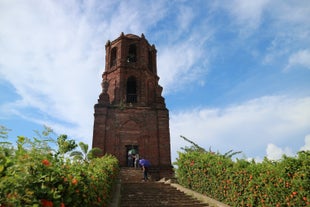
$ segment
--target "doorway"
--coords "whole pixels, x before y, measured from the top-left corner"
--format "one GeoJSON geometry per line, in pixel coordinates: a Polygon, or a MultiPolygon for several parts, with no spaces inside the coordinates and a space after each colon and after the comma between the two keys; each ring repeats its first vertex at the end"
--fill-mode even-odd
{"type": "Polygon", "coordinates": [[[139,154],[139,150],[138,145],[126,145],[126,161],[127,167],[134,167],[134,163],[136,155],[139,154]]]}

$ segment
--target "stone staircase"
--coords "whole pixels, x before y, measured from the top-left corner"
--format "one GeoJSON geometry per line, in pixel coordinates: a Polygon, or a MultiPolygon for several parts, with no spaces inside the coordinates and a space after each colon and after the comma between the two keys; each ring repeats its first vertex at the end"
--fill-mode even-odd
{"type": "Polygon", "coordinates": [[[208,204],[205,204],[171,186],[171,185],[160,182],[154,181],[150,175],[150,181],[144,182],[142,181],[143,175],[141,169],[127,168],[122,168],[120,173],[121,183],[120,207],[125,207],[163,207],[180,207],[184,206],[193,207],[199,207],[208,206],[208,204]]]}

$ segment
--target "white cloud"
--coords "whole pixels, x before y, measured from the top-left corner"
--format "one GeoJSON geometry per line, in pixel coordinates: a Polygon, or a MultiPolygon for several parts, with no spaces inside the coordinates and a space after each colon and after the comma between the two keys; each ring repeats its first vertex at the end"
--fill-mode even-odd
{"type": "Polygon", "coordinates": [[[288,156],[292,156],[293,154],[291,150],[292,149],[287,148],[283,149],[273,144],[269,144],[267,145],[266,154],[268,159],[273,160],[277,160],[281,159],[284,154],[288,156]]]}
{"type": "Polygon", "coordinates": [[[227,1],[227,2],[223,4],[224,3],[219,3],[221,8],[222,7],[226,10],[232,15],[233,19],[233,26],[237,25],[237,30],[239,30],[243,34],[251,33],[251,31],[257,29],[260,25],[262,20],[262,16],[264,12],[265,8],[267,8],[269,1],[270,0],[258,0],[254,1],[242,0],[236,0],[232,1],[227,1]]]}
{"type": "Polygon", "coordinates": [[[119,5],[115,8],[111,14],[110,25],[108,32],[111,32],[115,38],[122,31],[125,33],[131,33],[138,34],[145,33],[148,27],[150,27],[155,24],[165,16],[167,11],[166,7],[166,3],[163,1],[153,1],[149,2],[145,1],[121,1],[119,5]]]}
{"type": "Polygon", "coordinates": [[[176,79],[179,80],[180,84],[184,84],[186,78],[185,74],[188,74],[189,69],[194,65],[196,57],[197,59],[200,55],[198,50],[192,45],[188,42],[169,47],[164,48],[158,56],[158,69],[161,77],[160,81],[164,88],[168,89],[168,88],[172,89],[176,79]]]}
{"type": "Polygon", "coordinates": [[[182,41],[171,45],[164,46],[160,49],[160,53],[158,55],[158,71],[160,78],[160,84],[165,88],[165,92],[169,92],[183,88],[195,81],[199,81],[199,85],[204,77],[208,71],[208,67],[209,55],[202,46],[208,40],[209,36],[208,34],[203,34],[199,35],[193,35],[182,41]],[[201,67],[197,67],[194,65],[199,63],[201,67]]]}
{"type": "MultiPolygon", "coordinates": [[[[289,142],[299,143],[299,146],[291,146],[293,151],[297,151],[300,146],[300,132],[307,133],[310,129],[310,97],[297,99],[278,96],[272,97],[264,97],[252,100],[236,105],[224,108],[203,108],[177,112],[171,112],[171,118],[170,125],[172,145],[173,152],[188,144],[180,141],[179,134],[191,139],[201,146],[207,149],[211,146],[215,150],[219,150],[224,153],[230,150],[239,151],[243,151],[246,156],[253,157],[264,154],[266,146],[270,143],[274,143],[278,145],[285,145],[289,142]]],[[[173,157],[177,156],[174,153],[173,157]]]]}
{"type": "Polygon", "coordinates": [[[305,145],[300,148],[300,151],[305,151],[310,150],[310,134],[306,135],[304,140],[305,144],[305,145]]]}
{"type": "Polygon", "coordinates": [[[279,0],[281,1],[271,1],[272,5],[271,4],[268,8],[279,21],[280,22],[285,22],[289,27],[293,25],[296,26],[296,25],[300,25],[309,26],[308,15],[310,11],[310,5],[309,1],[305,0],[297,1],[283,1],[279,0]]]}
{"type": "Polygon", "coordinates": [[[309,17],[310,7],[309,1],[304,0],[304,1],[293,2],[291,1],[271,1],[269,6],[266,9],[266,14],[265,21],[269,29],[263,31],[265,36],[270,38],[271,40],[265,53],[264,63],[273,63],[276,61],[281,64],[286,70],[296,65],[296,63],[304,67],[309,68],[309,64],[305,58],[308,57],[306,50],[302,48],[309,48],[309,37],[310,33],[308,28],[310,27],[309,17]]]}
{"type": "Polygon", "coordinates": [[[179,25],[181,30],[186,30],[190,28],[190,24],[191,24],[194,17],[194,10],[193,12],[192,8],[184,6],[180,6],[178,14],[179,14],[177,18],[178,18],[178,25],[179,25]]]}
{"type": "MultiPolygon", "coordinates": [[[[45,2],[35,4],[21,3],[17,5],[8,3],[2,8],[6,21],[1,21],[1,48],[0,71],[1,75],[15,87],[20,99],[10,105],[15,109],[16,114],[27,114],[27,118],[45,123],[49,119],[39,118],[43,113],[47,117],[60,120],[66,123],[73,123],[75,131],[86,126],[84,124],[88,122],[92,123],[92,107],[100,90],[100,71],[102,71],[104,51],[104,44],[99,38],[99,34],[91,28],[90,22],[86,20],[87,17],[79,13],[74,4],[72,5],[71,10],[67,10],[66,5],[59,5],[51,1],[43,1],[45,2]],[[32,114],[27,111],[34,108],[38,109],[37,114],[32,114]]],[[[80,134],[77,136],[85,136],[85,134],[80,134]]]]}
{"type": "Polygon", "coordinates": [[[74,136],[90,139],[92,135],[93,115],[93,106],[96,102],[100,91],[101,74],[104,69],[105,42],[111,37],[116,38],[122,32],[142,33],[150,26],[163,17],[165,10],[164,5],[160,0],[152,3],[133,2],[109,3],[111,1],[59,2],[45,0],[41,2],[33,1],[15,3],[9,1],[0,3],[0,75],[16,89],[19,99],[1,106],[1,111],[5,111],[7,116],[11,113],[36,123],[53,126],[54,130],[60,129],[74,136]]]}
{"type": "Polygon", "coordinates": [[[309,48],[309,37],[310,33],[309,30],[310,24],[309,20],[310,6],[309,1],[303,0],[297,2],[289,1],[281,1],[277,0],[273,1],[267,0],[258,0],[254,1],[242,0],[235,0],[233,1],[227,1],[224,5],[221,0],[217,4],[219,8],[223,8],[231,17],[227,26],[227,31],[239,34],[240,38],[238,42],[242,47],[242,49],[249,48],[255,55],[260,53],[263,58],[263,63],[271,64],[275,62],[285,67],[288,62],[287,68],[297,63],[304,67],[309,68],[308,53],[300,53],[301,48],[309,48]]]}
{"type": "Polygon", "coordinates": [[[288,64],[285,69],[286,70],[291,69],[289,68],[294,68],[296,66],[300,66],[310,70],[310,50],[306,49],[304,50],[300,50],[296,52],[289,57],[288,64]]]}
{"type": "Polygon", "coordinates": [[[246,1],[248,0],[235,0],[235,2],[233,4],[234,6],[232,11],[239,21],[250,21],[257,24],[259,22],[264,9],[267,5],[269,1],[269,0],[248,1],[246,1]]]}

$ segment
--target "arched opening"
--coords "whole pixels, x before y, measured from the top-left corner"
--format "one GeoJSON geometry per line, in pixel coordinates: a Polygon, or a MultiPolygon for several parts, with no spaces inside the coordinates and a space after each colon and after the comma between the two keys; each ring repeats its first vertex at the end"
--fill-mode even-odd
{"type": "Polygon", "coordinates": [[[137,60],[137,55],[136,46],[135,44],[131,44],[129,47],[127,59],[127,62],[136,62],[137,60]]]}
{"type": "Polygon", "coordinates": [[[139,159],[139,146],[137,145],[127,145],[125,146],[126,148],[126,159],[127,167],[136,167],[139,165],[135,163],[137,158],[137,162],[139,159]]]}
{"type": "Polygon", "coordinates": [[[111,51],[110,63],[110,67],[115,66],[116,65],[117,53],[117,48],[115,47],[113,47],[111,51]]]}
{"type": "Polygon", "coordinates": [[[134,77],[129,77],[127,81],[126,96],[126,102],[129,103],[136,103],[137,101],[137,89],[136,78],[134,77]]]}

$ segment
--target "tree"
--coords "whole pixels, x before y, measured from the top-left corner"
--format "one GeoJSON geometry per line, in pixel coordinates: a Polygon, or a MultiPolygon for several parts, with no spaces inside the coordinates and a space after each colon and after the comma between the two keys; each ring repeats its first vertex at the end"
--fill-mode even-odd
{"type": "Polygon", "coordinates": [[[77,160],[81,160],[82,161],[87,162],[96,157],[100,156],[102,154],[102,150],[99,148],[93,148],[90,150],[87,149],[89,148],[88,144],[86,144],[82,142],[80,142],[79,145],[81,151],[74,151],[70,153],[70,156],[77,160]]]}
{"type": "Polygon", "coordinates": [[[67,140],[67,135],[63,134],[64,135],[61,135],[57,138],[58,150],[57,154],[64,155],[64,154],[73,150],[77,147],[77,145],[75,141],[76,140],[67,140]]]}
{"type": "MultiPolygon", "coordinates": [[[[6,140],[8,137],[8,132],[10,131],[12,131],[4,126],[0,125],[0,138],[4,140],[6,140]]],[[[11,144],[10,142],[2,141],[0,141],[0,144],[6,145],[7,144],[11,144]]]]}

